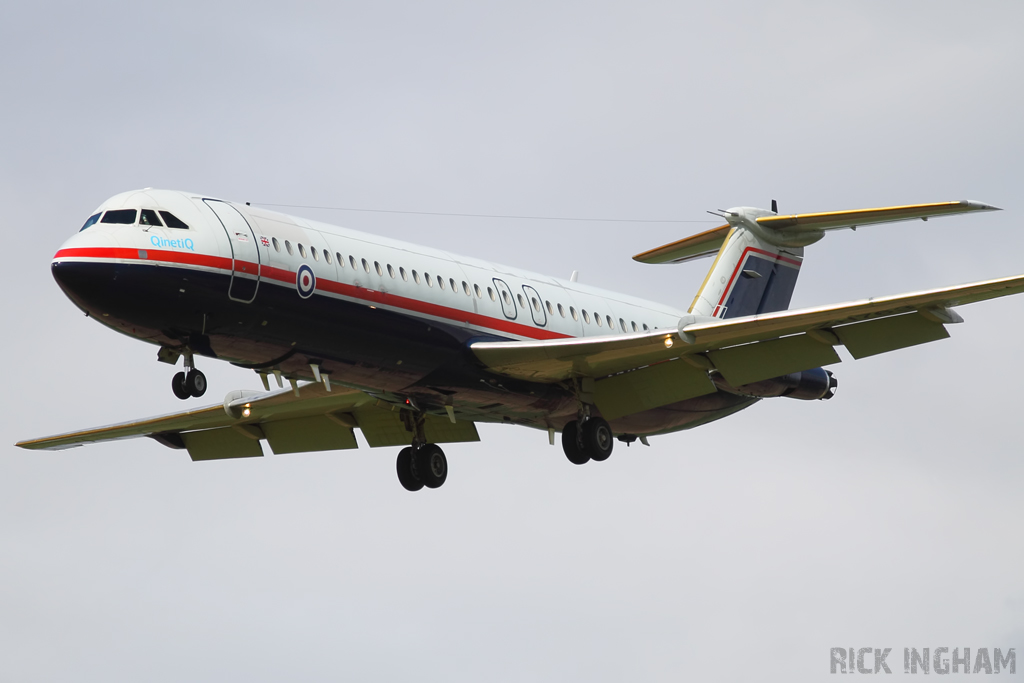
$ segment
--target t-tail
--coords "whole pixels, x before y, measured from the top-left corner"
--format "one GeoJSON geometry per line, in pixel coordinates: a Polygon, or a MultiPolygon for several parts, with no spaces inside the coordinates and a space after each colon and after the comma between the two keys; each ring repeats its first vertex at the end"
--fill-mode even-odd
{"type": "Polygon", "coordinates": [[[785,310],[789,308],[803,259],[804,247],[822,239],[826,231],[874,224],[916,219],[927,221],[931,217],[999,209],[979,202],[962,201],[807,214],[777,215],[774,199],[771,210],[748,207],[738,207],[713,213],[724,217],[728,224],[633,256],[635,260],[646,263],[678,263],[715,255],[714,261],[688,312],[695,316],[727,319],[785,310]]]}

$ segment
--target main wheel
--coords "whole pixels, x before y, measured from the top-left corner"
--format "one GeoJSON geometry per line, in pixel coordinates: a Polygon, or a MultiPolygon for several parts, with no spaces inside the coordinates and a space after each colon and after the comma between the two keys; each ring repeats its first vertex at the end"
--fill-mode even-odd
{"type": "Polygon", "coordinates": [[[611,429],[607,421],[599,417],[592,417],[583,424],[583,439],[584,449],[592,460],[600,462],[608,459],[612,452],[614,441],[611,429]]]}
{"type": "Polygon", "coordinates": [[[423,488],[424,484],[413,469],[413,450],[410,446],[401,450],[398,456],[396,465],[398,477],[401,484],[407,491],[417,491],[423,488]]]}
{"type": "Polygon", "coordinates": [[[186,375],[184,372],[177,372],[172,379],[172,391],[176,397],[182,400],[188,399],[191,395],[190,391],[185,387],[186,375]]]}
{"type": "Polygon", "coordinates": [[[416,468],[424,484],[429,488],[438,488],[446,481],[448,470],[446,457],[441,448],[434,444],[425,444],[416,454],[416,468]]]}
{"type": "Polygon", "coordinates": [[[191,396],[198,398],[205,394],[207,387],[207,381],[204,374],[200,371],[193,368],[186,374],[185,379],[184,386],[191,396]]]}
{"type": "Polygon", "coordinates": [[[574,420],[565,425],[562,432],[562,442],[563,450],[568,460],[572,463],[578,465],[582,465],[586,463],[590,460],[590,456],[580,445],[578,422],[574,420]]]}

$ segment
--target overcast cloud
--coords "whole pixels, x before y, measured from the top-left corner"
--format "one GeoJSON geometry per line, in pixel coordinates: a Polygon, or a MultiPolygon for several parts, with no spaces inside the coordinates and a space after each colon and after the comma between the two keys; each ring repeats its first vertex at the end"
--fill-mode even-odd
{"type": "MultiPolygon", "coordinates": [[[[415,211],[705,221],[705,210],[778,201],[783,211],[815,211],[970,198],[1002,206],[1004,212],[835,233],[809,249],[793,305],[812,305],[1022,273],[1024,8],[1019,2],[697,3],[518,2],[514,3],[7,3],[0,6],[0,148],[6,377],[0,464],[0,681],[656,680],[824,681],[831,647],[892,647],[889,665],[901,677],[903,647],[1024,647],[1024,571],[1020,388],[1024,383],[1024,296],[971,305],[949,340],[835,367],[840,391],[832,402],[767,401],[725,421],[617,450],[607,463],[573,467],[540,431],[483,425],[481,443],[446,445],[452,472],[444,489],[410,495],[395,481],[393,448],[203,463],[144,439],[43,454],[13,448],[19,439],[181,409],[154,350],[85,319],[49,275],[49,259],[101,201],[118,192],[148,186],[188,190],[239,201],[415,211]]],[[[299,215],[549,273],[686,307],[711,263],[644,267],[630,255],[715,225],[533,221],[290,209],[299,215]]],[[[255,374],[206,360],[211,403],[233,388],[260,388],[255,374]]]]}

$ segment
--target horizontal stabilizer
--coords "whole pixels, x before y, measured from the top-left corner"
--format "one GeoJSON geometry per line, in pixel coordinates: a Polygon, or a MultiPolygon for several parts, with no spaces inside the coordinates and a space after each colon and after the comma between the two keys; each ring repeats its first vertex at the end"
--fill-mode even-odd
{"type": "Polygon", "coordinates": [[[679,263],[715,255],[726,240],[731,229],[731,225],[724,225],[636,255],[632,258],[639,262],[652,264],[679,263]]]}
{"type": "Polygon", "coordinates": [[[912,220],[975,212],[996,211],[1000,208],[974,201],[956,201],[840,211],[784,215],[775,215],[763,209],[736,208],[722,214],[730,223],[638,254],[632,258],[641,263],[656,264],[679,263],[715,255],[726,241],[732,229],[739,227],[753,228],[755,223],[757,227],[767,229],[761,234],[764,239],[774,243],[777,235],[780,244],[807,244],[820,238],[824,231],[882,223],[912,220]],[[808,239],[800,239],[800,235],[809,235],[808,239]]]}
{"type": "Polygon", "coordinates": [[[973,201],[963,200],[958,201],[828,212],[770,216],[763,216],[756,219],[758,225],[787,233],[852,228],[871,224],[911,220],[981,211],[992,211],[1001,210],[996,207],[973,201]]]}

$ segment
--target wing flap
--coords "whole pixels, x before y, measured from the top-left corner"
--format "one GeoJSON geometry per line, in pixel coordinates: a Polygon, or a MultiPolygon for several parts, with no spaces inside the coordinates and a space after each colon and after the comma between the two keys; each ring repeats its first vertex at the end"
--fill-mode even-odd
{"type": "Polygon", "coordinates": [[[352,428],[345,426],[325,415],[313,415],[299,418],[266,422],[260,425],[273,452],[277,455],[295,453],[355,449],[358,445],[352,428]]]}
{"type": "Polygon", "coordinates": [[[804,334],[731,347],[710,352],[708,356],[729,384],[735,387],[784,375],[840,362],[839,357],[832,345],[817,340],[804,334]]]}
{"type": "Polygon", "coordinates": [[[606,419],[612,419],[716,392],[716,388],[706,372],[682,360],[662,363],[617,375],[595,382],[594,395],[595,403],[606,419]]]}
{"type": "Polygon", "coordinates": [[[231,427],[227,427],[193,432],[185,432],[182,436],[189,454],[193,461],[201,461],[236,458],[253,457],[263,457],[263,452],[258,439],[254,439],[242,432],[231,427]]]}
{"type": "Polygon", "coordinates": [[[942,323],[932,321],[917,313],[908,313],[900,315],[847,325],[835,328],[834,332],[853,357],[858,359],[950,337],[942,323]]]}

